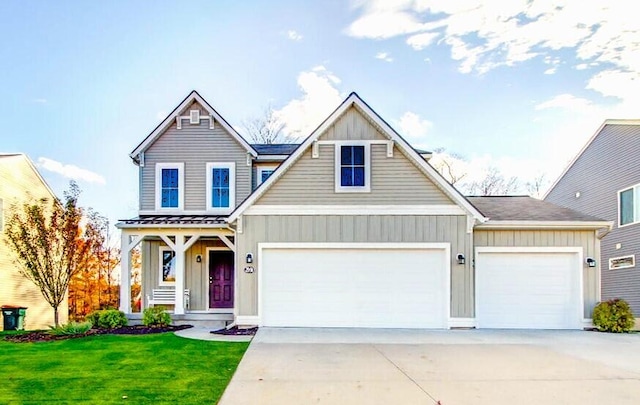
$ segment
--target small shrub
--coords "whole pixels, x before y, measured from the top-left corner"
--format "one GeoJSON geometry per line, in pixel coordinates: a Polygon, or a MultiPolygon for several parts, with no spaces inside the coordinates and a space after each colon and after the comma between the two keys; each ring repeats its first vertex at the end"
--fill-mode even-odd
{"type": "Polygon", "coordinates": [[[90,313],[85,316],[85,321],[91,323],[92,327],[97,328],[98,328],[98,322],[102,311],[98,310],[90,313]]]}
{"type": "Polygon", "coordinates": [[[95,311],[87,315],[85,319],[92,324],[93,328],[110,329],[126,326],[129,323],[124,313],[118,310],[112,309],[104,310],[95,311]]]}
{"type": "Polygon", "coordinates": [[[143,323],[145,326],[160,327],[166,326],[171,323],[171,319],[170,315],[166,312],[164,308],[160,306],[156,307],[146,308],[143,313],[143,323]]]}
{"type": "Polygon", "coordinates": [[[57,327],[51,327],[49,333],[56,336],[69,335],[80,335],[84,334],[91,329],[92,325],[91,322],[86,321],[84,322],[71,322],[65,325],[61,325],[57,327]]]}
{"type": "Polygon", "coordinates": [[[635,319],[630,307],[626,301],[621,299],[612,299],[614,300],[605,301],[598,303],[594,309],[593,314],[593,323],[600,331],[620,333],[623,332],[629,332],[634,325],[635,319]]]}

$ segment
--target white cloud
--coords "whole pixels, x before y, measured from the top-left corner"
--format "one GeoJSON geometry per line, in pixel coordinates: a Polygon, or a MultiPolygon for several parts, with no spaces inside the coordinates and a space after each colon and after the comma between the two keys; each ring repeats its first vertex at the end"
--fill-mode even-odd
{"type": "Polygon", "coordinates": [[[544,73],[546,75],[552,75],[556,73],[557,69],[556,67],[552,67],[545,70],[544,73]]]}
{"type": "Polygon", "coordinates": [[[32,100],[34,101],[32,102],[40,104],[44,104],[48,103],[48,100],[45,98],[37,98],[32,100]]]}
{"type": "Polygon", "coordinates": [[[70,179],[84,181],[88,183],[106,184],[105,178],[102,176],[89,170],[83,169],[74,165],[66,164],[44,157],[40,157],[39,156],[37,166],[51,172],[59,174],[70,179]]]}
{"type": "Polygon", "coordinates": [[[302,40],[303,38],[303,36],[301,34],[294,30],[288,30],[286,34],[287,34],[287,36],[290,40],[298,42],[302,40]]]}
{"type": "Polygon", "coordinates": [[[397,121],[397,125],[400,132],[407,140],[411,144],[416,147],[423,147],[426,145],[425,138],[432,126],[431,122],[422,118],[417,114],[408,110],[401,116],[399,121],[397,121]]]}
{"type": "Polygon", "coordinates": [[[499,66],[513,66],[540,56],[547,57],[543,62],[553,65],[544,73],[553,74],[558,63],[579,59],[576,69],[583,70],[590,66],[595,69],[587,88],[606,96],[615,96],[623,103],[637,102],[640,79],[640,25],[635,14],[630,12],[636,4],[631,0],[593,0],[584,2],[565,0],[471,0],[461,1],[439,0],[399,0],[395,1],[375,0],[371,1],[357,0],[353,7],[361,13],[346,29],[347,34],[356,38],[381,39],[405,36],[407,45],[418,51],[429,48],[440,35],[442,42],[450,47],[452,59],[459,61],[459,71],[463,73],[485,73],[499,66]]]}
{"type": "Polygon", "coordinates": [[[323,66],[317,66],[308,71],[301,72],[298,76],[297,83],[302,93],[301,97],[290,101],[282,108],[274,111],[274,117],[285,123],[284,131],[289,135],[296,137],[302,136],[306,137],[341,103],[343,98],[335,85],[340,84],[340,79],[329,71],[323,66]]]}
{"type": "Polygon", "coordinates": [[[393,60],[393,58],[389,56],[390,55],[386,52],[380,52],[375,55],[376,60],[377,58],[386,62],[392,62],[393,60]]]}
{"type": "Polygon", "coordinates": [[[417,50],[421,50],[426,48],[432,44],[440,35],[439,33],[429,32],[413,35],[407,38],[406,43],[414,49],[417,50]]]}
{"type": "Polygon", "coordinates": [[[540,103],[535,106],[535,110],[542,110],[556,108],[569,110],[577,112],[587,112],[593,109],[593,105],[591,101],[583,98],[579,98],[569,94],[562,94],[544,102],[540,103]]]}

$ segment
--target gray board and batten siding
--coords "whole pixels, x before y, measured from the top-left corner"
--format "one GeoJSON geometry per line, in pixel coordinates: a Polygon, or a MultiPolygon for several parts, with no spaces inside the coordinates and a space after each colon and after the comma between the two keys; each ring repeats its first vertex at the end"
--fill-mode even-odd
{"type": "MultiPolygon", "coordinates": [[[[236,182],[236,205],[243,201],[251,192],[251,166],[247,165],[247,150],[226,131],[220,124],[216,123],[213,130],[209,128],[209,120],[201,120],[199,125],[190,124],[188,120],[183,120],[181,129],[177,129],[175,122],[144,152],[144,167],[140,167],[140,211],[155,211],[155,177],[156,163],[184,163],[185,194],[184,201],[186,211],[204,211],[206,207],[206,162],[235,162],[236,182]]],[[[207,114],[205,109],[194,103],[185,110],[200,109],[202,115],[207,114]]]]}
{"type": "MultiPolygon", "coordinates": [[[[581,247],[583,251],[583,257],[598,257],[598,251],[595,231],[590,230],[489,230],[475,229],[474,234],[474,247],[581,247]]],[[[583,284],[584,318],[591,318],[592,310],[598,300],[598,290],[599,284],[597,268],[589,268],[583,264],[583,284]]]]}
{"type": "MultiPolygon", "coordinates": [[[[474,281],[470,261],[460,266],[455,259],[456,253],[463,253],[467,258],[472,256],[471,234],[467,232],[467,215],[443,216],[394,215],[390,216],[368,215],[298,215],[260,216],[248,215],[243,218],[243,233],[238,235],[236,258],[245,258],[248,252],[254,255],[254,267],[259,269],[260,259],[257,254],[259,243],[345,243],[426,243],[443,242],[451,244],[451,316],[465,318],[474,317],[473,302],[474,296],[473,289],[474,281]]],[[[238,308],[238,314],[242,316],[258,316],[258,276],[237,271],[239,288],[243,293],[236,304],[238,308]]]]}
{"type": "Polygon", "coordinates": [[[599,262],[602,280],[601,291],[602,299],[623,298],[629,302],[635,314],[640,314],[640,234],[640,223],[618,228],[618,191],[640,183],[640,125],[606,124],[588,146],[546,196],[545,200],[614,222],[612,231],[601,240],[601,254],[599,262]],[[609,258],[625,256],[635,254],[636,267],[609,270],[609,258]],[[620,244],[620,248],[616,249],[616,244],[620,244]]]}

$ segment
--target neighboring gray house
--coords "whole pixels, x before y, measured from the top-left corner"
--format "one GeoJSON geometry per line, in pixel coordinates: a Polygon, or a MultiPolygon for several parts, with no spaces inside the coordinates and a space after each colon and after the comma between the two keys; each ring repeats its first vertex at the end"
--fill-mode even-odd
{"type": "Polygon", "coordinates": [[[602,277],[602,299],[622,298],[628,301],[636,315],[640,315],[640,271],[636,262],[640,257],[640,120],[606,120],[591,138],[546,194],[544,200],[612,221],[614,225],[612,231],[601,240],[601,253],[599,261],[602,277]]]}
{"type": "Polygon", "coordinates": [[[143,306],[170,304],[174,318],[189,321],[221,321],[266,326],[449,328],[453,327],[577,329],[589,324],[592,308],[599,299],[599,268],[589,266],[586,259],[600,256],[596,231],[611,226],[607,221],[526,197],[466,199],[427,163],[428,153],[417,152],[354,92],[298,146],[252,145],[244,140],[195,90],[130,154],[140,173],[140,215],[117,223],[122,232],[122,272],[121,309],[134,319],[130,303],[130,250],[141,243],[143,306]]]}

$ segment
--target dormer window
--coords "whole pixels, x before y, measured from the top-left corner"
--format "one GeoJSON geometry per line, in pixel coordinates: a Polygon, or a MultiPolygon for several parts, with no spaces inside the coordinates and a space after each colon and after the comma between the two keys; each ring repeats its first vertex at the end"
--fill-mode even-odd
{"type": "Polygon", "coordinates": [[[222,163],[207,163],[207,188],[206,192],[207,198],[207,211],[211,213],[225,215],[230,213],[235,207],[235,163],[231,162],[226,162],[222,163]]]}
{"type": "Polygon", "coordinates": [[[184,194],[184,163],[158,163],[156,166],[156,210],[183,210],[184,194]]]}
{"type": "Polygon", "coordinates": [[[348,143],[336,143],[335,164],[335,192],[370,192],[370,145],[367,143],[358,143],[350,142],[348,143]]]}

